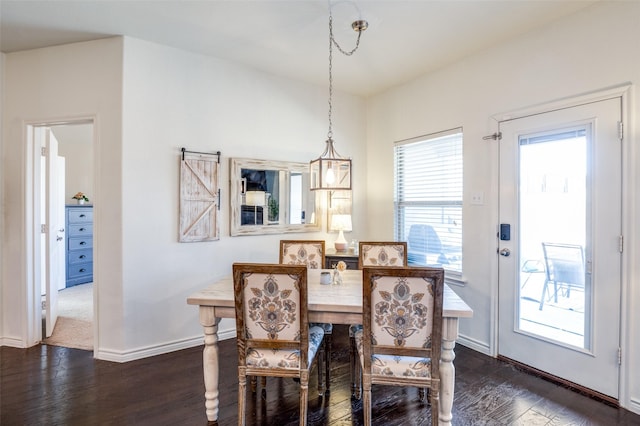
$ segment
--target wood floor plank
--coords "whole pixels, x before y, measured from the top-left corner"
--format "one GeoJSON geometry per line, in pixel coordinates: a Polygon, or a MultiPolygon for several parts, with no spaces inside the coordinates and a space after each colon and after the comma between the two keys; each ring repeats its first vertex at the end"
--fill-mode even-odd
{"type": "MultiPolygon", "coordinates": [[[[135,425],[206,425],[202,371],[202,346],[132,362],[118,363],[95,360],[90,351],[42,345],[27,349],[0,347],[0,422],[1,426],[44,425],[84,426],[135,425]]],[[[640,416],[598,401],[520,370],[511,365],[458,345],[456,349],[456,384],[453,410],[454,426],[537,425],[559,426],[563,425],[640,425],[640,416]]],[[[317,374],[312,375],[309,391],[309,425],[362,426],[362,402],[351,400],[347,326],[334,326],[331,381],[331,392],[322,397],[317,395],[317,374]]],[[[298,384],[290,379],[269,378],[265,392],[261,388],[247,395],[247,425],[270,425],[285,426],[298,424],[298,384]]],[[[430,406],[419,401],[416,389],[384,386],[373,386],[373,425],[397,426],[430,424],[430,406]]],[[[219,426],[237,425],[237,377],[235,340],[220,341],[220,385],[219,426]]]]}

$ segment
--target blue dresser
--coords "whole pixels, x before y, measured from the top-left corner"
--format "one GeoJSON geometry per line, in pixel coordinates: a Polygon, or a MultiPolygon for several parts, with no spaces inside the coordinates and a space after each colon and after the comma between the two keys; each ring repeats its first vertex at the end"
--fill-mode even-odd
{"type": "Polygon", "coordinates": [[[66,234],[67,238],[66,245],[66,287],[69,287],[93,281],[93,206],[89,205],[68,205],[66,208],[66,234]]]}

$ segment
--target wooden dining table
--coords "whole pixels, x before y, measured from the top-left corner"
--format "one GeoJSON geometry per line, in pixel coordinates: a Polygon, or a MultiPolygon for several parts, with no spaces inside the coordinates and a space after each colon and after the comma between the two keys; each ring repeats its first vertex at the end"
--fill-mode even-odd
{"type": "MultiPolygon", "coordinates": [[[[218,324],[222,318],[235,318],[233,279],[230,275],[187,297],[187,304],[199,306],[199,320],[204,329],[203,369],[205,389],[205,410],[208,421],[218,421],[219,391],[218,387],[219,375],[218,348],[218,324]]],[[[362,324],[362,270],[346,270],[342,272],[342,285],[320,284],[320,269],[308,269],[308,313],[310,322],[316,322],[340,324],[362,324]]],[[[443,314],[442,347],[440,366],[441,381],[439,425],[451,425],[455,378],[454,355],[455,342],[458,336],[458,319],[472,317],[473,311],[449,286],[445,285],[443,314]]]]}

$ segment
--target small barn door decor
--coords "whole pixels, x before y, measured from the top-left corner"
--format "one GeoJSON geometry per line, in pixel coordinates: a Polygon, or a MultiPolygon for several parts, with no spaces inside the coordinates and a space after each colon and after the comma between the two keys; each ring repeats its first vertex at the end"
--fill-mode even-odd
{"type": "Polygon", "coordinates": [[[180,165],[180,209],[179,242],[195,242],[219,240],[219,220],[218,216],[220,196],[220,152],[211,154],[188,151],[183,147],[180,165]]]}

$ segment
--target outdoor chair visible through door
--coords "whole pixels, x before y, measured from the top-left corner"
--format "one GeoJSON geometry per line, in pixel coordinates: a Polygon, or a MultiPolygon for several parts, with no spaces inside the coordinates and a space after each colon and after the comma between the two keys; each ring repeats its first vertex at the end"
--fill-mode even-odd
{"type": "Polygon", "coordinates": [[[585,285],[585,268],[583,247],[579,245],[542,242],[543,251],[545,266],[545,280],[539,306],[539,310],[543,309],[545,301],[553,299],[554,303],[558,303],[558,294],[569,297],[572,289],[584,291],[585,285]],[[553,284],[553,290],[550,289],[550,284],[553,284]]]}

